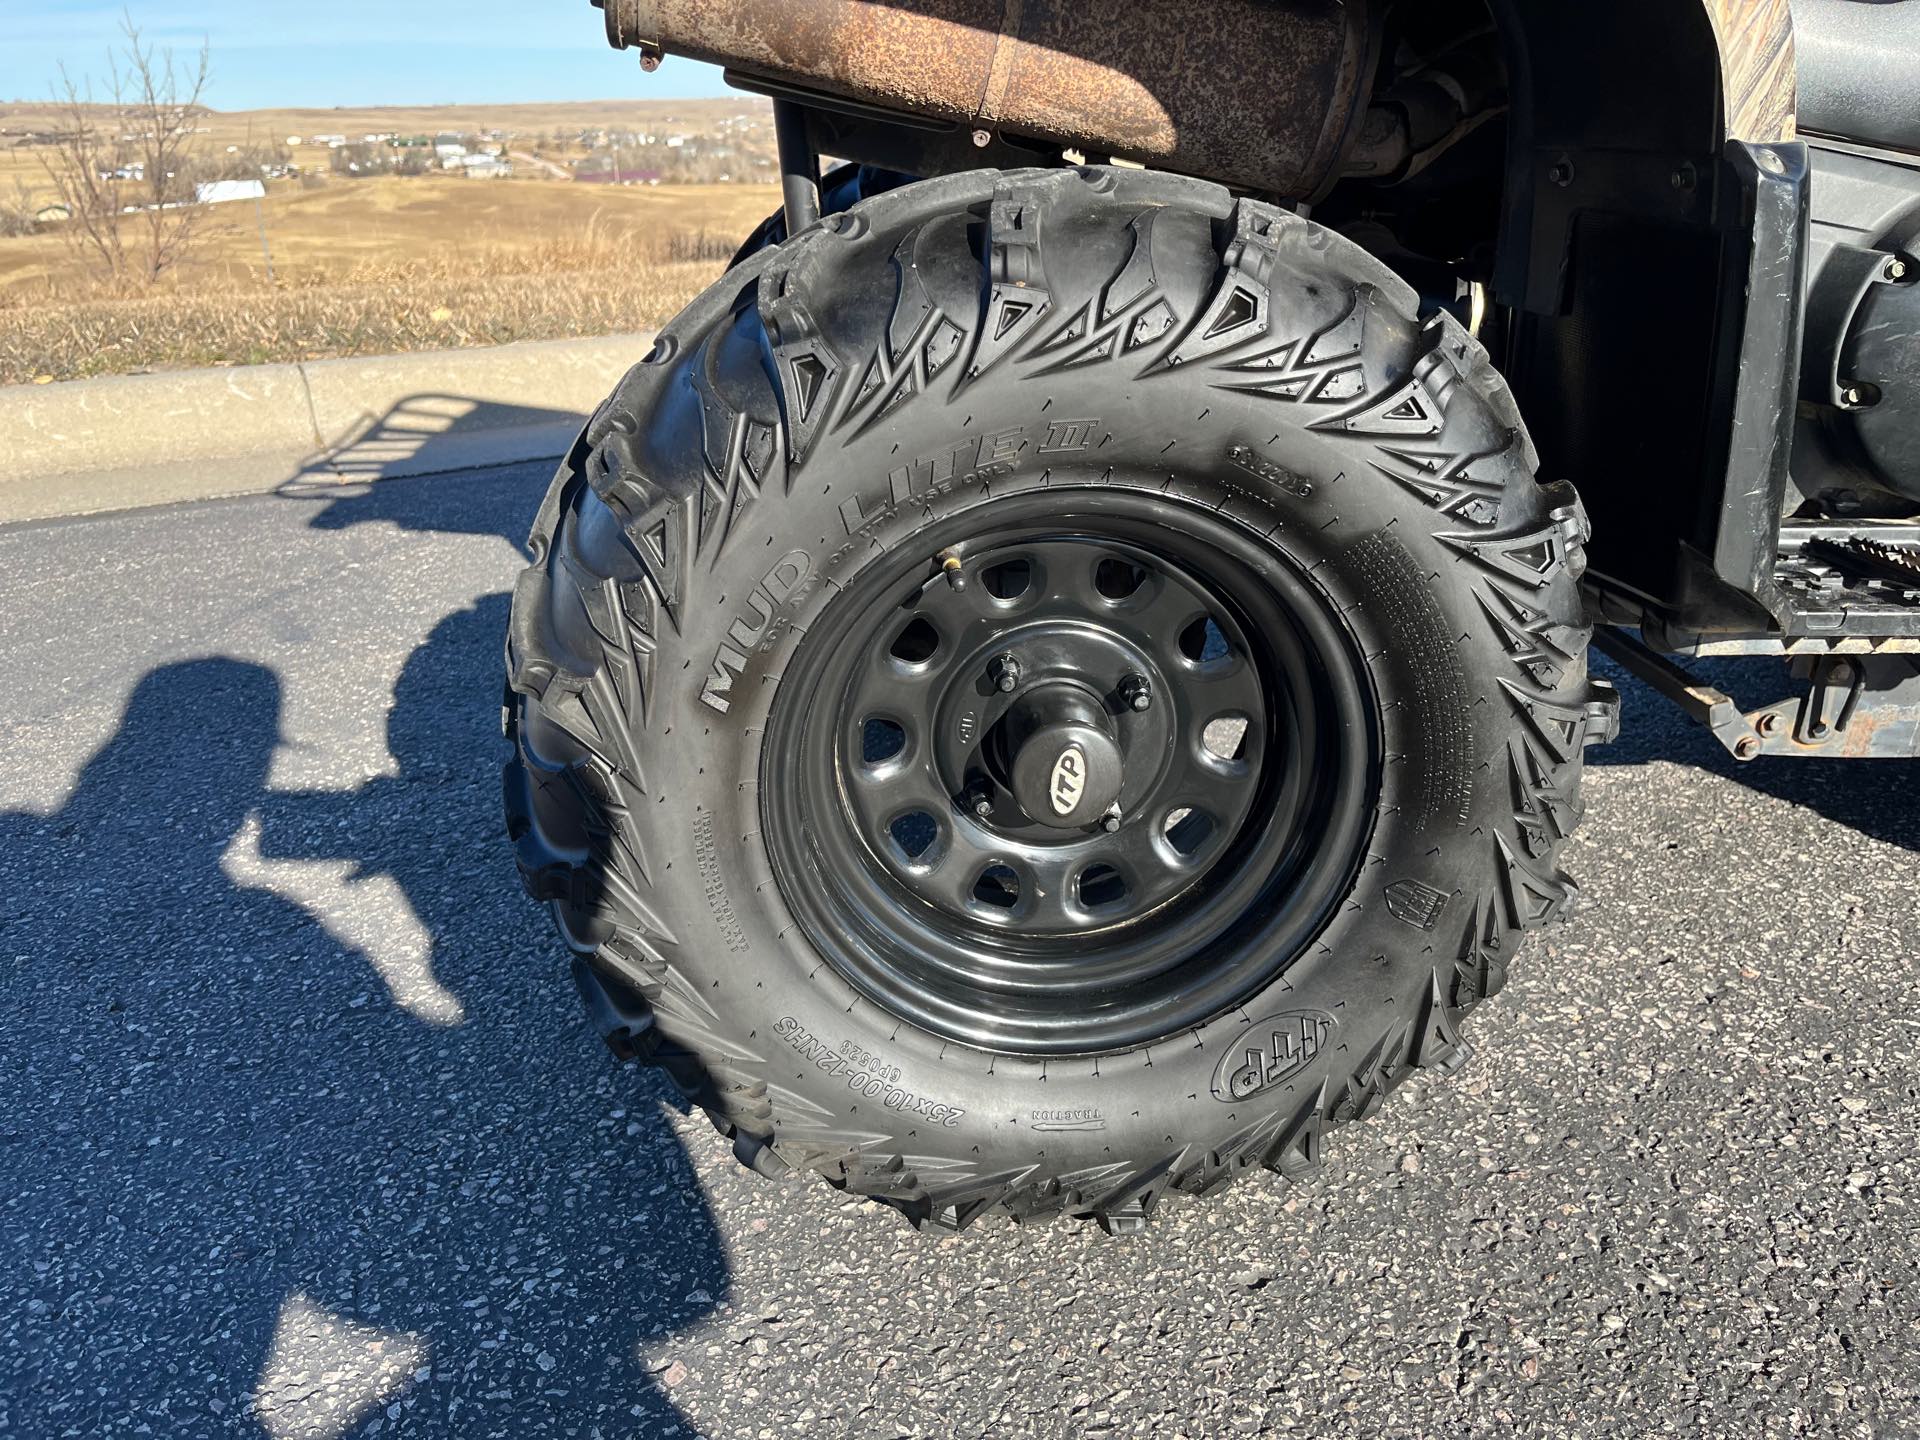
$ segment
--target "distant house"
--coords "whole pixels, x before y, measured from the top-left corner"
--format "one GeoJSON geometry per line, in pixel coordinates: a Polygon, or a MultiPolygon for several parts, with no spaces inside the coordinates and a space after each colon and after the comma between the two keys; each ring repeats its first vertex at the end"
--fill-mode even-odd
{"type": "Polygon", "coordinates": [[[194,186],[195,202],[199,204],[215,204],[264,199],[266,193],[264,184],[261,180],[241,179],[230,179],[199,183],[194,186]]]}
{"type": "Polygon", "coordinates": [[[511,164],[497,157],[481,154],[470,154],[455,158],[451,163],[466,178],[507,178],[511,173],[511,164]]]}
{"type": "Polygon", "coordinates": [[[624,185],[641,184],[657,185],[662,177],[658,170],[621,167],[616,170],[604,159],[584,161],[574,172],[573,179],[578,183],[620,184],[624,185]]]}

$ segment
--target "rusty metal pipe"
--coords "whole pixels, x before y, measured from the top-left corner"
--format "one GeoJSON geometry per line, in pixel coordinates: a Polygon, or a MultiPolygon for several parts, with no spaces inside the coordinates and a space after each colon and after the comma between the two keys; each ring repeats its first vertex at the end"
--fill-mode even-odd
{"type": "Polygon", "coordinates": [[[643,45],[866,103],[1135,161],[1291,197],[1312,194],[1332,173],[1369,88],[1371,44],[1365,0],[1218,0],[1202,6],[1183,0],[602,0],[610,42],[620,48],[643,45]]]}

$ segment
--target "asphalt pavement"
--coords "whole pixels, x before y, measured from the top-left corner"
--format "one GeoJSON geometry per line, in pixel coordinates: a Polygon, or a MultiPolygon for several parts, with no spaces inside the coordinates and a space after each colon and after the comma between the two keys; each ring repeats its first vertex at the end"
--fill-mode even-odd
{"type": "MultiPolygon", "coordinates": [[[[1919,769],[1866,763],[1739,767],[1642,690],[1628,686],[1625,737],[1589,770],[1589,818],[1568,859],[1586,894],[1571,924],[1528,946],[1508,988],[1473,1019],[1474,1060],[1450,1082],[1415,1079],[1370,1122],[1334,1134],[1324,1175],[1302,1188],[1263,1174],[1121,1240],[1079,1223],[1022,1229],[998,1219],[940,1240],[817,1183],[759,1180],[650,1073],[614,1063],[587,1029],[544,915],[521,898],[498,820],[499,649],[518,546],[547,478],[543,464],[0,528],[0,1373],[0,1435],[814,1436],[1911,1434],[1920,1431],[1920,1059],[1919,769]]],[[[1730,666],[1716,673],[1760,701],[1767,672],[1730,666]]]]}

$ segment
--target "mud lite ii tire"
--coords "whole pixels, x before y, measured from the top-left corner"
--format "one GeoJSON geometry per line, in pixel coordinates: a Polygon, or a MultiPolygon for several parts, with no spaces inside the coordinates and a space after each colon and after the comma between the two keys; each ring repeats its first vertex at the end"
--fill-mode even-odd
{"type": "Polygon", "coordinates": [[[1611,692],[1587,679],[1578,580],[1587,525],[1569,487],[1534,483],[1535,457],[1506,388],[1474,340],[1361,250],[1298,217],[1197,181],[1098,169],[958,175],[889,191],[741,263],[677,318],[591,421],[546,497],[515,594],[509,644],[507,815],[528,892],[551,905],[591,1012],[615,1050],[659,1064],[764,1174],[811,1170],[925,1224],[959,1229],[997,1206],[1019,1219],[1065,1213],[1136,1229],[1173,1193],[1209,1195],[1257,1165],[1294,1177],[1317,1164],[1328,1127],[1370,1113],[1415,1066],[1456,1067],[1462,1016],[1500,988],[1521,934],[1563,914],[1572,892],[1555,859],[1577,818],[1583,746],[1612,734],[1611,692]]]}

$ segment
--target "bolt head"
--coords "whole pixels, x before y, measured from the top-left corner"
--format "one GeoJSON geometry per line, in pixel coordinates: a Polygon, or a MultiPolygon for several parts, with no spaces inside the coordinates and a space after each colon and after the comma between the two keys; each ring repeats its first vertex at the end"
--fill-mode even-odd
{"type": "Polygon", "coordinates": [[[1009,654],[997,657],[990,666],[989,675],[996,689],[1002,693],[1011,693],[1019,686],[1022,672],[1019,660],[1014,656],[1009,654]]]}
{"type": "Polygon", "coordinates": [[[972,143],[978,148],[986,148],[991,142],[992,136],[986,129],[975,129],[971,134],[972,143]]]}
{"type": "Polygon", "coordinates": [[[1905,280],[1910,272],[1910,267],[1903,258],[1896,256],[1890,258],[1886,263],[1883,274],[1886,280],[1893,282],[1905,280]]]}
{"type": "Polygon", "coordinates": [[[1122,823],[1122,817],[1119,808],[1115,807],[1102,814],[1098,822],[1101,830],[1110,834],[1118,831],[1122,823]]]}
{"type": "Polygon", "coordinates": [[[1760,753],[1761,743],[1757,737],[1749,735],[1740,737],[1735,745],[1734,754],[1739,760],[1751,760],[1760,753]]]}
{"type": "Polygon", "coordinates": [[[1133,674],[1125,677],[1121,682],[1118,693],[1121,700],[1128,708],[1135,712],[1145,712],[1150,708],[1152,701],[1151,684],[1143,675],[1133,674]]]}

